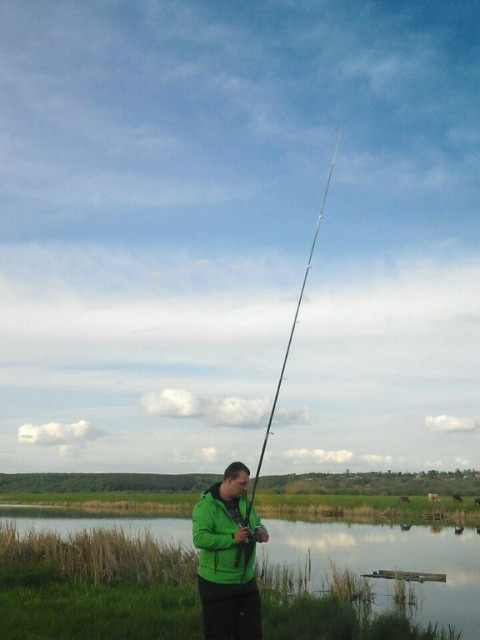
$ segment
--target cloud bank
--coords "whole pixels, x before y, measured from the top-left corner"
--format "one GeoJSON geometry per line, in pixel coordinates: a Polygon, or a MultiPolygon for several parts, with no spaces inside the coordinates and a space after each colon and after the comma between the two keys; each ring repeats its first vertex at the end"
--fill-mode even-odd
{"type": "MultiPolygon", "coordinates": [[[[244,399],[236,397],[220,398],[208,395],[197,395],[185,389],[165,389],[159,392],[146,393],[141,399],[141,406],[146,415],[151,417],[172,418],[194,418],[199,419],[213,426],[244,427],[259,427],[265,425],[270,415],[272,403],[266,399],[244,399]]],[[[308,409],[295,410],[285,409],[279,409],[275,415],[274,424],[280,425],[307,424],[310,420],[310,413],[308,409]]]]}
{"type": "Polygon", "coordinates": [[[427,416],[425,419],[425,425],[429,430],[443,433],[462,432],[468,432],[477,431],[480,426],[480,420],[477,418],[462,418],[446,415],[440,415],[436,416],[427,416]]]}
{"type": "Polygon", "coordinates": [[[346,450],[328,451],[321,449],[309,449],[304,448],[300,449],[291,449],[284,452],[283,456],[291,460],[295,463],[309,462],[310,463],[329,463],[329,462],[341,464],[350,461],[354,457],[354,453],[346,450]]]}

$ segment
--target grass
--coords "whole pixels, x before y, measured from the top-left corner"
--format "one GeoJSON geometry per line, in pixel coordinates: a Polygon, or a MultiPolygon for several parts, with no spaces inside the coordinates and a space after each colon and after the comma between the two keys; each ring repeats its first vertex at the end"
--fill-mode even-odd
{"type": "Polygon", "coordinates": [[[201,639],[201,614],[194,590],[186,591],[176,586],[155,585],[150,587],[129,583],[113,585],[94,585],[88,582],[78,583],[61,582],[56,584],[51,582],[38,586],[24,586],[6,590],[2,588],[0,606],[0,637],[5,640],[86,640],[108,639],[169,640],[173,638],[201,639]]]}
{"type": "Polygon", "coordinates": [[[20,492],[0,493],[0,503],[7,504],[35,505],[40,506],[57,506],[75,508],[89,509],[97,511],[103,508],[108,510],[123,511],[130,513],[154,513],[163,511],[184,513],[190,512],[199,497],[197,493],[153,493],[147,492],[114,491],[110,492],[94,492],[90,493],[80,492],[58,493],[30,493],[20,492]]]}
{"type": "MultiPolygon", "coordinates": [[[[425,496],[412,496],[409,503],[400,503],[397,496],[326,495],[312,494],[287,494],[257,493],[255,508],[264,517],[288,519],[299,518],[318,520],[327,519],[333,516],[353,521],[387,521],[407,522],[411,524],[425,523],[422,514],[439,512],[443,514],[445,521],[463,524],[467,522],[480,523],[480,508],[474,506],[473,499],[464,501],[460,506],[447,497],[442,502],[430,503],[425,496]]],[[[0,493],[0,503],[60,507],[67,509],[133,515],[146,515],[167,514],[189,515],[199,497],[196,493],[98,492],[91,493],[0,493]]]]}
{"type": "MultiPolygon", "coordinates": [[[[200,606],[195,591],[162,585],[148,587],[129,584],[95,586],[89,583],[76,584],[60,583],[2,589],[0,593],[0,636],[4,640],[96,640],[198,640],[203,638],[200,606]]],[[[263,623],[265,640],[400,640],[457,640],[461,637],[453,630],[443,630],[431,625],[424,629],[417,628],[405,615],[393,612],[382,614],[372,619],[360,619],[355,609],[350,603],[335,596],[316,598],[303,594],[283,603],[263,596],[263,623]]]]}
{"type": "MultiPolygon", "coordinates": [[[[198,640],[202,638],[201,612],[196,587],[196,551],[156,541],[147,533],[129,538],[121,529],[110,531],[100,529],[78,532],[63,540],[58,534],[31,532],[20,537],[13,525],[1,525],[0,530],[0,637],[4,640],[71,640],[88,638],[92,640],[168,640],[198,640]]],[[[370,595],[367,585],[348,572],[343,574],[332,567],[327,596],[318,597],[309,593],[309,562],[307,557],[305,575],[293,573],[289,568],[264,565],[258,568],[258,580],[262,594],[265,640],[385,640],[457,640],[461,636],[454,630],[444,630],[429,626],[425,631],[418,628],[399,610],[373,616],[362,604],[370,595]]]]}
{"type": "Polygon", "coordinates": [[[192,549],[185,549],[180,546],[157,541],[148,531],[139,536],[127,536],[123,529],[106,530],[102,528],[79,531],[69,535],[65,541],[57,533],[32,531],[20,538],[13,524],[0,525],[0,585],[3,571],[16,567],[34,566],[38,563],[56,570],[59,580],[66,579],[73,582],[89,581],[96,585],[103,584],[111,584],[121,580],[147,584],[182,584],[190,582],[195,579],[197,559],[196,552],[192,549]]]}
{"type": "Polygon", "coordinates": [[[341,572],[331,562],[330,569],[330,574],[327,582],[326,591],[338,597],[351,602],[357,602],[361,603],[364,612],[370,611],[370,606],[373,601],[373,593],[370,584],[367,579],[361,579],[349,569],[341,572]]]}
{"type": "Polygon", "coordinates": [[[328,518],[340,513],[345,519],[370,521],[378,519],[413,522],[424,522],[422,514],[439,512],[444,514],[445,519],[461,523],[467,520],[480,521],[480,509],[473,504],[473,498],[470,502],[465,501],[461,506],[446,498],[442,502],[430,503],[425,496],[411,496],[408,503],[400,503],[398,496],[327,495],[305,494],[278,495],[274,494],[259,494],[256,507],[263,515],[286,518],[298,516],[316,519],[328,518]]]}

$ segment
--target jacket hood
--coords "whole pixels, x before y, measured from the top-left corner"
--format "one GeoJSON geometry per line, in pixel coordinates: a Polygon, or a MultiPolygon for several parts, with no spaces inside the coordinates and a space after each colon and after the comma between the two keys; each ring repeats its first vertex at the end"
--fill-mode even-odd
{"type": "Polygon", "coordinates": [[[220,494],[219,495],[219,490],[221,483],[222,482],[217,482],[213,484],[210,487],[204,491],[202,495],[205,496],[208,494],[212,494],[211,495],[216,498],[219,498],[220,494]]]}
{"type": "MultiPolygon", "coordinates": [[[[211,499],[216,500],[222,503],[225,502],[221,496],[219,491],[220,485],[221,487],[221,482],[216,482],[203,492],[200,499],[211,499]]],[[[239,503],[247,503],[248,499],[247,494],[244,494],[238,499],[239,503]]]]}

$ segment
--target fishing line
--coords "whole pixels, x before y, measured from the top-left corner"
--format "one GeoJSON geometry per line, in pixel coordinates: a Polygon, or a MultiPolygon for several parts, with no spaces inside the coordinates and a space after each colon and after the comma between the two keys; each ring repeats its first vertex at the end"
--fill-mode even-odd
{"type": "MultiPolygon", "coordinates": [[[[340,129],[331,163],[328,177],[324,191],[322,205],[318,217],[312,242],[308,260],[300,292],[284,358],[269,419],[267,426],[260,457],[248,506],[245,519],[245,526],[249,526],[249,521],[258,482],[268,439],[271,433],[271,428],[284,376],[286,366],[300,309],[308,277],[320,227],[324,214],[327,197],[334,168],[336,163],[336,159],[342,133],[342,129],[340,129]]],[[[239,550],[240,554],[243,545],[240,545],[239,550]]]]}

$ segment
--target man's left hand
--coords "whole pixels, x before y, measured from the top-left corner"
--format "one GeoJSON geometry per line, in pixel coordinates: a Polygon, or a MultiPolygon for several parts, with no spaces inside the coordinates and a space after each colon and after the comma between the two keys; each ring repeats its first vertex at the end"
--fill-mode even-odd
{"type": "Polygon", "coordinates": [[[258,542],[262,543],[267,542],[268,542],[269,538],[269,535],[267,531],[261,527],[259,527],[257,532],[258,538],[258,542]]]}

